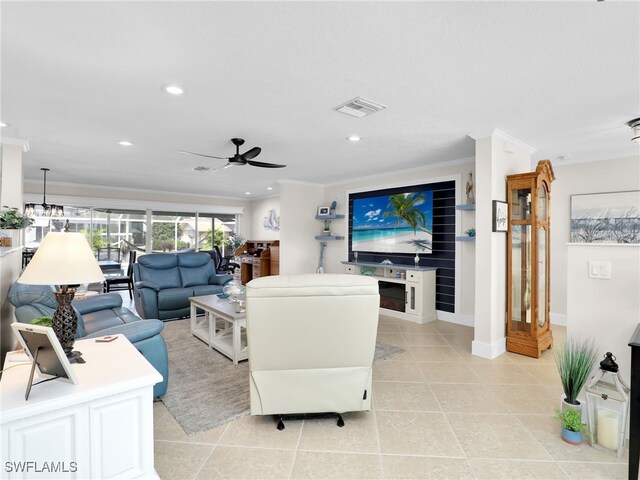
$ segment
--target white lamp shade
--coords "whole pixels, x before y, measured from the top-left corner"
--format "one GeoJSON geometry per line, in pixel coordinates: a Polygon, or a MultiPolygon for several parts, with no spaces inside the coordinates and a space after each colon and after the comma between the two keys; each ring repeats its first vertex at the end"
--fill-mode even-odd
{"type": "Polygon", "coordinates": [[[104,275],[83,233],[61,232],[50,232],[46,236],[22,274],[17,283],[36,285],[63,285],[88,283],[104,281],[104,275]]]}

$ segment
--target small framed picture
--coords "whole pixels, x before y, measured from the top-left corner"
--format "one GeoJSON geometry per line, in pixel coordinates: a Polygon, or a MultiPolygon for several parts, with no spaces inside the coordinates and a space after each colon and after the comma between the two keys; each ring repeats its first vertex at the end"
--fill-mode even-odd
{"type": "Polygon", "coordinates": [[[319,208],[318,206],[317,215],[320,216],[329,216],[330,214],[330,207],[328,206],[320,206],[319,208]]]}
{"type": "Polygon", "coordinates": [[[508,204],[505,202],[497,200],[493,200],[492,231],[495,232],[507,232],[508,228],[508,204]]]}

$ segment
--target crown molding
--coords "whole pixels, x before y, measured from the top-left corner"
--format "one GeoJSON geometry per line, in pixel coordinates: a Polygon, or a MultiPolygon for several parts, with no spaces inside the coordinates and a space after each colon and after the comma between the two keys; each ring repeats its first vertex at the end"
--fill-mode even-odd
{"type": "Polygon", "coordinates": [[[491,137],[516,146],[520,148],[529,154],[533,154],[537,149],[521,141],[502,131],[498,129],[494,129],[493,131],[489,132],[482,132],[478,133],[474,132],[468,134],[469,137],[477,141],[478,140],[491,137]]]}
{"type": "Polygon", "coordinates": [[[28,152],[30,148],[29,144],[27,140],[18,139],[6,137],[0,137],[0,144],[5,145],[10,145],[17,146],[21,147],[21,148],[24,153],[28,152]]]}
{"type": "MultiPolygon", "coordinates": [[[[468,157],[464,158],[432,164],[400,170],[392,171],[393,176],[411,173],[417,173],[428,170],[443,168],[450,166],[461,165],[469,163],[472,164],[476,161],[474,157],[468,157]]],[[[355,182],[374,180],[378,178],[388,178],[391,174],[388,172],[383,173],[373,174],[345,180],[324,184],[325,187],[332,187],[347,184],[352,184],[355,182]]],[[[413,180],[410,184],[414,184],[413,180]]]]}
{"type": "Polygon", "coordinates": [[[303,181],[296,180],[290,179],[282,179],[277,181],[278,184],[289,184],[294,185],[309,186],[320,187],[324,187],[324,185],[319,183],[303,181]]]}

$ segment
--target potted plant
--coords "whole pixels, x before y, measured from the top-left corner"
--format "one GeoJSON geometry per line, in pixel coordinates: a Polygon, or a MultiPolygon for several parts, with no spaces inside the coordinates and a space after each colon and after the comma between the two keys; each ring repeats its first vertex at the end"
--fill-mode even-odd
{"type": "Polygon", "coordinates": [[[35,318],[30,321],[31,324],[47,327],[52,327],[52,317],[48,316],[42,316],[44,317],[35,318]]]}
{"type": "Polygon", "coordinates": [[[33,223],[33,219],[21,213],[15,208],[2,207],[5,209],[0,210],[0,229],[7,229],[12,230],[19,229],[23,229],[29,226],[33,223]]]}
{"type": "Polygon", "coordinates": [[[596,363],[598,358],[597,347],[592,339],[584,340],[568,339],[559,350],[554,350],[554,356],[563,388],[564,395],[562,407],[570,406],[575,409],[580,409],[580,403],[577,398],[579,393],[583,387],[596,363]]]}
{"type": "Polygon", "coordinates": [[[590,433],[587,424],[582,422],[580,411],[573,409],[566,409],[562,411],[560,409],[556,409],[556,413],[561,423],[562,428],[561,431],[561,438],[567,443],[574,445],[580,445],[583,440],[583,433],[589,435],[590,433]]]}
{"type": "MultiPolygon", "coordinates": [[[[15,208],[9,208],[5,206],[0,212],[0,229],[13,230],[23,229],[31,225],[33,221],[31,218],[21,213],[15,208]]],[[[3,247],[11,247],[12,243],[12,236],[0,234],[0,245],[3,247]]]]}

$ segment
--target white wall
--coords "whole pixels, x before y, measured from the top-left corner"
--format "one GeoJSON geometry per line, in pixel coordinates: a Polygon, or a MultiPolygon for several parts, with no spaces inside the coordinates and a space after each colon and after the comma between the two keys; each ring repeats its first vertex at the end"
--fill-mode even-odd
{"type": "Polygon", "coordinates": [[[476,231],[475,320],[474,339],[472,346],[472,354],[488,358],[494,358],[505,351],[506,275],[506,233],[492,231],[492,200],[506,201],[506,175],[528,172],[530,168],[531,148],[498,131],[494,131],[490,136],[476,138],[476,177],[477,181],[476,194],[476,231]]]}
{"type": "Polygon", "coordinates": [[[319,244],[313,237],[318,234],[319,222],[314,218],[317,211],[317,206],[323,205],[323,186],[315,184],[298,182],[281,182],[280,206],[281,210],[280,253],[280,274],[287,274],[314,273],[317,269],[317,263],[319,252],[319,244]]]}
{"type": "Polygon", "coordinates": [[[630,378],[630,348],[628,342],[640,320],[640,245],[609,245],[605,246],[594,244],[568,244],[567,249],[567,337],[588,338],[592,336],[600,348],[600,356],[609,351],[616,356],[623,377],[628,385],[630,378]],[[611,279],[589,279],[588,270],[589,261],[605,261],[611,263],[611,279]]]}
{"type": "MultiPolygon", "coordinates": [[[[14,308],[7,299],[8,292],[12,285],[18,278],[21,272],[22,262],[22,248],[12,248],[10,249],[0,249],[0,364],[2,364],[7,351],[11,350],[16,344],[10,325],[15,321],[14,314],[14,308]]],[[[23,165],[23,150],[29,149],[25,141],[7,141],[11,139],[2,139],[0,166],[0,206],[7,206],[22,209],[23,203],[22,177],[23,165]]],[[[11,231],[12,241],[21,243],[23,236],[23,231],[11,231]]]]}
{"type": "Polygon", "coordinates": [[[567,314],[567,242],[569,242],[570,222],[570,195],[576,194],[610,192],[630,190],[640,190],[640,160],[636,157],[575,164],[554,167],[556,179],[551,186],[551,210],[550,289],[550,306],[552,323],[565,323],[567,314]]]}
{"type": "Polygon", "coordinates": [[[252,201],[251,202],[247,217],[250,223],[250,234],[248,238],[255,240],[280,240],[280,231],[267,230],[264,226],[264,220],[270,210],[275,210],[277,216],[280,217],[280,197],[271,197],[252,201]]]}
{"type": "MultiPolygon", "coordinates": [[[[462,186],[466,180],[466,174],[471,171],[475,174],[473,159],[463,159],[461,161],[382,175],[373,176],[356,179],[336,185],[325,186],[323,205],[329,205],[335,198],[338,204],[336,213],[348,215],[348,191],[363,191],[405,185],[430,183],[444,177],[458,178],[462,180],[462,186]]],[[[456,259],[460,266],[457,277],[458,287],[456,298],[460,310],[456,312],[457,318],[448,318],[450,320],[473,325],[475,260],[474,242],[461,242],[456,244],[456,259]]],[[[332,221],[332,234],[343,235],[346,240],[338,241],[330,241],[325,252],[325,272],[330,273],[344,273],[344,267],[340,262],[347,259],[348,219],[332,221]]],[[[472,212],[457,213],[457,226],[461,229],[456,234],[461,235],[464,230],[475,225],[472,212]]],[[[318,222],[315,235],[320,233],[322,225],[318,222]]]]}

